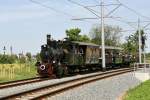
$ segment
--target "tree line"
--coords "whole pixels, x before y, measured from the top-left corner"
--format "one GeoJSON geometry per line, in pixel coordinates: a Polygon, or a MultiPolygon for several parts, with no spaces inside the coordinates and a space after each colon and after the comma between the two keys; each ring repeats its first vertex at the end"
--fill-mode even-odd
{"type": "Polygon", "coordinates": [[[18,55],[14,54],[10,55],[6,54],[0,54],[0,64],[7,64],[20,63],[25,63],[30,61],[30,63],[33,59],[33,57],[30,52],[27,52],[25,55],[21,54],[18,55]]]}

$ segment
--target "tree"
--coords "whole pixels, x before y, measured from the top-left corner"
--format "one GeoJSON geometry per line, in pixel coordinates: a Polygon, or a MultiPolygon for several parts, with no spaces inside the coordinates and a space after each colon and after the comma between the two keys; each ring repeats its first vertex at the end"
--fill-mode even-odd
{"type": "Polygon", "coordinates": [[[15,63],[18,59],[17,55],[13,55],[15,54],[11,55],[5,55],[7,54],[3,55],[0,54],[0,63],[3,64],[10,64],[15,63]]]}
{"type": "Polygon", "coordinates": [[[25,63],[26,61],[26,60],[25,56],[21,56],[19,59],[19,63],[25,63]]]}
{"type": "Polygon", "coordinates": [[[79,41],[79,34],[81,31],[81,29],[77,28],[72,29],[74,28],[67,30],[66,29],[66,34],[69,40],[72,41],[79,41]]]}
{"type": "Polygon", "coordinates": [[[126,38],[126,41],[123,45],[122,43],[122,47],[124,51],[126,54],[131,53],[134,55],[136,55],[136,54],[138,51],[137,52],[138,48],[138,42],[136,41],[135,40],[132,34],[131,36],[130,36],[126,38]]]}
{"type": "MultiPolygon", "coordinates": [[[[124,52],[129,53],[136,56],[139,55],[137,53],[139,52],[139,48],[138,50],[139,46],[139,41],[138,43],[139,39],[138,37],[139,35],[138,31],[136,31],[136,32],[127,37],[126,38],[126,42],[122,45],[124,52]]],[[[141,45],[142,50],[144,50],[146,38],[146,35],[144,31],[142,29],[141,31],[141,35],[142,47],[141,45]]]]}
{"type": "Polygon", "coordinates": [[[37,53],[36,56],[35,56],[37,61],[40,61],[41,59],[40,53],[37,53]]]}
{"type": "Polygon", "coordinates": [[[19,55],[19,63],[25,63],[26,62],[26,58],[21,52],[19,55]]]}
{"type": "Polygon", "coordinates": [[[86,35],[80,35],[81,29],[77,28],[71,28],[73,29],[66,30],[66,34],[69,40],[71,41],[75,41],[88,42],[90,41],[90,38],[86,35]]]}
{"type": "MultiPolygon", "coordinates": [[[[120,45],[120,39],[122,35],[121,32],[122,29],[118,26],[116,26],[106,25],[104,29],[106,30],[104,30],[105,36],[105,45],[112,46],[116,46],[120,45]]],[[[101,45],[101,27],[102,26],[97,25],[93,26],[93,27],[90,32],[91,39],[93,43],[101,45]]]]}
{"type": "Polygon", "coordinates": [[[32,56],[30,52],[28,52],[27,51],[26,56],[29,62],[30,61],[32,60],[32,56]]]}
{"type": "Polygon", "coordinates": [[[8,58],[10,63],[11,63],[11,64],[16,62],[18,60],[18,56],[14,54],[7,57],[10,57],[8,58]]]}
{"type": "Polygon", "coordinates": [[[79,39],[80,37],[79,41],[84,42],[90,42],[90,38],[86,35],[80,35],[79,39]]]}

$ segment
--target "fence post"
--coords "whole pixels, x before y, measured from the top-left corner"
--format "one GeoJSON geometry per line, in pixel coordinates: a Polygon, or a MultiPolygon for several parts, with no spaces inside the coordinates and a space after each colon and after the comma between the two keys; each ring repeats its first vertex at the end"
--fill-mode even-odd
{"type": "Polygon", "coordinates": [[[9,67],[8,70],[8,76],[10,80],[11,78],[11,67],[9,67]]]}
{"type": "Polygon", "coordinates": [[[0,78],[2,78],[2,67],[0,65],[0,78]]]}
{"type": "Polygon", "coordinates": [[[28,71],[30,73],[31,62],[29,62],[28,71]]]}
{"type": "Polygon", "coordinates": [[[13,76],[12,74],[13,80],[15,75],[14,70],[15,68],[13,64],[12,66],[12,72],[13,76]]]}
{"type": "Polygon", "coordinates": [[[3,73],[2,76],[4,79],[5,75],[5,68],[3,64],[2,70],[3,68],[2,73],[3,73]]]}

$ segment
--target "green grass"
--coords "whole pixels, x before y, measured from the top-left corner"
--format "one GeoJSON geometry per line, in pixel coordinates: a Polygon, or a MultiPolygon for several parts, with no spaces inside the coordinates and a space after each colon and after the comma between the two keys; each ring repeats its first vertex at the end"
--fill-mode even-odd
{"type": "Polygon", "coordinates": [[[36,77],[37,73],[36,68],[34,65],[35,64],[0,64],[0,83],[5,82],[11,81],[24,79],[36,77]]]}
{"type": "Polygon", "coordinates": [[[150,100],[150,80],[147,81],[141,84],[135,88],[134,89],[130,89],[125,96],[123,100],[150,100]]]}

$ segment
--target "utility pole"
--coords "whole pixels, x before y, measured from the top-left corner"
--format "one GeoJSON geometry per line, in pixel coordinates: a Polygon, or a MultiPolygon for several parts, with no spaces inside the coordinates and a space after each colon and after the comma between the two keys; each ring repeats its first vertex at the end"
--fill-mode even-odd
{"type": "Polygon", "coordinates": [[[10,50],[11,56],[13,54],[12,47],[13,46],[10,46],[10,50]]]}
{"type": "Polygon", "coordinates": [[[6,47],[4,46],[3,50],[4,52],[4,56],[6,52],[6,47]]]}
{"type": "Polygon", "coordinates": [[[102,45],[101,43],[102,47],[101,49],[102,59],[102,67],[104,71],[106,69],[105,56],[105,40],[104,27],[104,4],[103,0],[101,0],[101,41],[102,45]]]}
{"type": "Polygon", "coordinates": [[[139,63],[142,63],[141,54],[141,30],[140,23],[140,19],[138,19],[138,32],[139,38],[138,36],[139,44],[139,63]]]}

